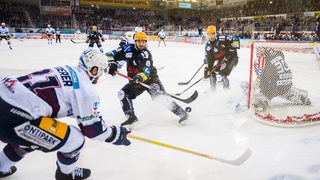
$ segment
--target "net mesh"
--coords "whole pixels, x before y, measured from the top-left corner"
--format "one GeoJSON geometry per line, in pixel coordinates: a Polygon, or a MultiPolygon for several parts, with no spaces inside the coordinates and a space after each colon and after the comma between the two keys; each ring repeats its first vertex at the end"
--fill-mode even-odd
{"type": "Polygon", "coordinates": [[[267,124],[286,127],[298,127],[311,125],[320,123],[320,80],[319,82],[320,74],[319,61],[317,60],[312,48],[311,44],[303,43],[254,43],[251,48],[251,56],[250,73],[249,110],[255,119],[267,124]]]}

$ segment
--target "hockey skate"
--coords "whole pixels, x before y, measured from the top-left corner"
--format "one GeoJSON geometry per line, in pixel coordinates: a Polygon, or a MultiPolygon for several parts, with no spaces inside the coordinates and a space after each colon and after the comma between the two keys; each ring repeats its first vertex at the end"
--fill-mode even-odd
{"type": "Polygon", "coordinates": [[[184,125],[186,124],[186,121],[188,117],[188,114],[185,112],[183,112],[180,116],[179,114],[180,119],[179,120],[179,124],[184,125]]]}
{"type": "Polygon", "coordinates": [[[256,92],[255,95],[254,104],[253,104],[256,111],[261,112],[265,111],[269,106],[269,100],[261,93],[260,92],[256,92]]]}
{"type": "Polygon", "coordinates": [[[132,114],[128,114],[126,115],[127,119],[127,120],[122,123],[121,122],[121,126],[124,126],[133,124],[133,123],[138,121],[138,119],[135,115],[134,113],[130,113],[132,114]]]}
{"type": "Polygon", "coordinates": [[[16,172],[17,168],[15,166],[11,166],[13,167],[9,167],[11,168],[7,171],[0,171],[0,178],[6,177],[11,175],[16,172]]]}
{"type": "Polygon", "coordinates": [[[88,178],[91,174],[91,173],[90,169],[76,167],[76,168],[72,173],[68,174],[66,174],[62,173],[59,167],[58,165],[55,175],[56,180],[82,180],[88,178]]]}

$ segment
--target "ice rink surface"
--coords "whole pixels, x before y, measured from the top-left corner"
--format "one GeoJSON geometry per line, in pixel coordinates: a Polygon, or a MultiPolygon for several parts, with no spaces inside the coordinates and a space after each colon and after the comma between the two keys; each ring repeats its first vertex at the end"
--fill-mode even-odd
{"type": "MultiPolygon", "coordinates": [[[[230,90],[224,92],[220,86],[215,94],[209,90],[209,80],[204,80],[180,96],[185,98],[191,95],[194,90],[198,90],[199,98],[190,104],[177,103],[185,107],[190,106],[192,109],[186,126],[178,125],[178,118],[165,107],[151,100],[147,93],[140,95],[134,102],[135,110],[139,120],[132,130],[132,134],[212,156],[231,160],[237,158],[249,147],[252,151],[252,155],[245,163],[239,166],[234,166],[199,156],[131,139],[132,144],[126,147],[109,144],[86,139],[86,143],[80,155],[79,166],[91,169],[92,174],[89,180],[236,180],[320,180],[320,126],[316,126],[301,128],[282,128],[265,125],[254,120],[248,111],[236,112],[234,107],[242,95],[239,83],[248,80],[249,74],[249,61],[250,49],[242,48],[239,52],[239,63],[229,77],[231,86],[230,90]]],[[[81,52],[87,48],[87,44],[74,44],[67,40],[63,40],[61,44],[48,45],[46,40],[12,40],[13,50],[10,50],[4,40],[0,45],[0,77],[11,75],[16,76],[45,68],[61,65],[67,65],[76,66],[81,52]]],[[[189,86],[179,86],[178,82],[187,82],[204,61],[204,45],[175,43],[168,42],[166,48],[162,44],[159,48],[157,42],[149,42],[148,45],[153,55],[155,67],[162,68],[158,73],[168,93],[174,94],[182,91],[189,86]]],[[[18,171],[6,179],[15,180],[54,180],[56,153],[45,153],[38,151],[26,156],[22,161],[17,164],[18,171]]],[[[117,94],[117,93],[128,80],[118,76],[112,77],[106,73],[96,86],[101,95],[101,111],[107,124],[113,124],[118,125],[125,120],[117,94]]],[[[120,41],[108,40],[102,44],[105,52],[115,49],[120,41]]],[[[302,58],[315,59],[315,54],[301,54],[302,58]]],[[[76,124],[74,119],[60,119],[71,124],[76,124]]],[[[203,75],[202,69],[191,84],[203,75]]],[[[1,148],[5,145],[0,143],[1,148]]]]}

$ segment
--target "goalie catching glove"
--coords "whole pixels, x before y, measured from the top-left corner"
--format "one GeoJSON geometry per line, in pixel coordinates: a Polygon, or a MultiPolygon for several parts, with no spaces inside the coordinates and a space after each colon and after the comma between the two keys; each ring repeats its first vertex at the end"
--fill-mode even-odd
{"type": "Polygon", "coordinates": [[[115,145],[123,145],[127,146],[131,144],[131,143],[127,138],[127,134],[131,133],[131,130],[127,128],[123,127],[121,127],[111,126],[110,128],[112,129],[112,133],[111,137],[104,141],[111,143],[115,145]]]}

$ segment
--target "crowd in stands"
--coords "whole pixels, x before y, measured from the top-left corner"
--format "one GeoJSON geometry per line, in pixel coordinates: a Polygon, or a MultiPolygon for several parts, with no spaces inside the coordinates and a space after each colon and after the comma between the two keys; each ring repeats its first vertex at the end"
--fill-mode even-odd
{"type": "Polygon", "coordinates": [[[303,40],[308,39],[313,40],[319,38],[314,32],[316,31],[316,22],[320,21],[319,14],[308,15],[304,12],[314,12],[320,10],[320,0],[258,0],[256,1],[248,1],[246,5],[197,11],[199,10],[174,9],[170,10],[157,9],[119,8],[83,7],[72,7],[72,16],[55,16],[41,15],[39,7],[36,5],[12,3],[10,2],[6,3],[0,2],[0,13],[1,21],[15,28],[35,26],[33,27],[45,28],[49,23],[53,27],[58,27],[61,29],[79,29],[83,32],[89,29],[92,25],[96,25],[105,33],[112,31],[126,31],[135,26],[142,26],[146,32],[155,32],[162,28],[170,26],[172,30],[177,31],[179,27],[184,34],[193,36],[202,34],[197,34],[198,30],[213,24],[222,30],[231,29],[232,32],[243,38],[259,38],[263,37],[266,39],[284,39],[303,40]],[[32,22],[31,24],[26,17],[26,11],[30,14],[32,22]],[[253,31],[259,32],[253,35],[253,31]],[[194,33],[185,33],[187,32],[196,32],[194,33]]]}

